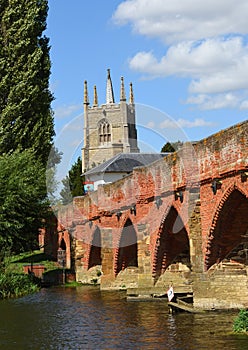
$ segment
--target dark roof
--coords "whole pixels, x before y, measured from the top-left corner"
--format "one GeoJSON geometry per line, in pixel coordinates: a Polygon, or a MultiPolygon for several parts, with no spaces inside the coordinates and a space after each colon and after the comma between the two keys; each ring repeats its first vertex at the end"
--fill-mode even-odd
{"type": "Polygon", "coordinates": [[[123,172],[127,173],[132,172],[134,167],[145,166],[154,162],[160,159],[169,153],[120,153],[103,163],[85,172],[83,175],[88,175],[100,173],[104,172],[106,173],[119,172],[123,172]]]}

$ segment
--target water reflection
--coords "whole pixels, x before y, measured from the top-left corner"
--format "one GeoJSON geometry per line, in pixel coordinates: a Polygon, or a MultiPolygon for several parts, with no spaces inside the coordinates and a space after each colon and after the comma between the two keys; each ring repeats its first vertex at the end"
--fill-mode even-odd
{"type": "Polygon", "coordinates": [[[7,350],[14,349],[23,350],[30,349],[34,350],[93,349],[153,349],[163,350],[210,349],[221,350],[225,348],[229,350],[244,350],[248,348],[248,337],[231,335],[233,320],[236,313],[183,314],[170,315],[165,302],[126,302],[124,293],[118,292],[100,292],[97,287],[81,287],[76,289],[66,288],[43,289],[40,293],[19,299],[0,302],[0,349],[7,350]]]}

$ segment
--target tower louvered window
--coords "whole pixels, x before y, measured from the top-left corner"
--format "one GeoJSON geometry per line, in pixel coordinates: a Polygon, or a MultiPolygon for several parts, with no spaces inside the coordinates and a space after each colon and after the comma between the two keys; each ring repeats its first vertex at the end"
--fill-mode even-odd
{"type": "Polygon", "coordinates": [[[109,123],[106,119],[100,121],[98,126],[99,144],[101,145],[106,144],[111,142],[111,127],[109,123]]]}

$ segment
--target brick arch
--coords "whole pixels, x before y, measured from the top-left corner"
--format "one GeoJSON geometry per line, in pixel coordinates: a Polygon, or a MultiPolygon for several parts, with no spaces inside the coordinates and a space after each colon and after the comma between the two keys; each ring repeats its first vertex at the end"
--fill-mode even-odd
{"type": "Polygon", "coordinates": [[[64,251],[65,253],[65,264],[66,268],[70,268],[71,264],[71,240],[69,232],[63,228],[59,231],[58,236],[58,245],[57,260],[59,260],[59,253],[60,251],[64,251]]]}
{"type": "Polygon", "coordinates": [[[210,236],[213,231],[215,230],[216,224],[218,220],[219,215],[225,203],[233,191],[236,190],[238,191],[246,197],[247,197],[246,193],[243,190],[243,189],[236,185],[233,185],[227,189],[223,195],[216,210],[213,218],[209,236],[210,236]]]}
{"type": "Polygon", "coordinates": [[[120,234],[118,247],[116,250],[114,262],[114,271],[116,276],[117,276],[119,272],[131,266],[136,267],[138,267],[137,244],[137,235],[132,222],[130,218],[128,217],[127,217],[123,226],[122,230],[120,230],[120,234]]]}
{"type": "Polygon", "coordinates": [[[97,225],[93,233],[91,242],[89,250],[88,266],[88,270],[89,269],[94,266],[100,265],[102,264],[101,251],[101,244],[102,246],[101,237],[101,232],[98,226],[97,225]]]}
{"type": "Polygon", "coordinates": [[[215,212],[212,222],[207,241],[204,260],[205,270],[207,270],[213,265],[220,262],[224,259],[228,257],[231,253],[238,245],[242,244],[243,238],[248,229],[248,199],[243,189],[235,185],[233,185],[226,190],[219,203],[215,212]]]}
{"type": "Polygon", "coordinates": [[[154,251],[153,263],[152,268],[152,274],[153,278],[158,279],[160,275],[162,275],[170,264],[174,262],[179,262],[184,261],[190,267],[190,259],[189,244],[188,233],[180,216],[177,210],[174,206],[168,206],[163,216],[158,232],[155,244],[154,251]],[[175,231],[173,227],[177,226],[175,231]]]}

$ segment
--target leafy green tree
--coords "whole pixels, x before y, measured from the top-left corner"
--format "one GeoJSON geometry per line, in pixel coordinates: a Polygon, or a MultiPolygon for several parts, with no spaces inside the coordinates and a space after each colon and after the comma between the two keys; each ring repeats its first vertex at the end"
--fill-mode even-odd
{"type": "Polygon", "coordinates": [[[77,161],[73,164],[69,172],[69,177],[70,181],[71,191],[73,197],[77,196],[81,196],[84,194],[83,187],[82,171],[82,161],[80,157],[78,157],[77,161]]]}
{"type": "Polygon", "coordinates": [[[44,165],[46,164],[52,143],[54,132],[54,124],[53,117],[50,105],[53,98],[49,90],[50,65],[49,49],[49,39],[42,34],[46,28],[46,21],[48,10],[48,0],[0,0],[0,117],[0,154],[8,154],[13,152],[17,149],[21,150],[32,149],[36,157],[44,165]]]}
{"type": "Polygon", "coordinates": [[[161,153],[174,152],[175,152],[175,150],[173,146],[172,146],[170,142],[168,142],[162,147],[161,152],[161,153]]]}
{"type": "Polygon", "coordinates": [[[53,146],[54,128],[53,114],[51,108],[53,97],[49,89],[49,81],[51,64],[49,54],[49,39],[42,34],[46,28],[46,22],[48,11],[48,0],[0,0],[0,164],[0,179],[1,183],[0,196],[0,249],[11,250],[31,249],[36,243],[38,230],[50,212],[46,199],[47,194],[46,181],[46,167],[50,168],[49,177],[51,190],[55,187],[52,166],[59,162],[61,156],[53,146]]]}
{"type": "Polygon", "coordinates": [[[39,160],[38,162],[30,149],[22,152],[16,151],[9,155],[0,156],[0,245],[0,250],[4,249],[5,251],[10,249],[13,252],[17,252],[36,248],[37,242],[37,238],[39,230],[43,225],[43,220],[46,216],[48,211],[48,202],[44,199],[45,187],[45,174],[39,160]]]}
{"type": "Polygon", "coordinates": [[[161,152],[162,153],[168,153],[177,151],[181,146],[182,148],[183,142],[179,141],[176,142],[172,143],[168,142],[162,147],[161,152]]]}
{"type": "Polygon", "coordinates": [[[62,204],[66,205],[67,204],[71,203],[72,199],[71,189],[70,184],[70,179],[68,175],[63,179],[62,178],[62,183],[63,187],[61,191],[60,190],[61,201],[62,199],[62,204]]]}
{"type": "Polygon", "coordinates": [[[69,171],[69,175],[66,178],[62,180],[63,186],[64,186],[60,193],[62,200],[63,204],[67,204],[71,201],[72,197],[80,196],[84,195],[83,183],[82,170],[82,161],[80,157],[78,157],[77,161],[74,163],[69,171]]]}

